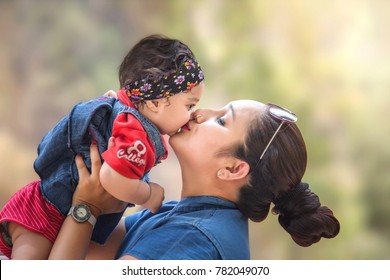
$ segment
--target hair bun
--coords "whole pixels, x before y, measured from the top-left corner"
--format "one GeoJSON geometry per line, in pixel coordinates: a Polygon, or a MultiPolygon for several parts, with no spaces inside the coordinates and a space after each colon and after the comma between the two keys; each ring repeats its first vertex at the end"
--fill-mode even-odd
{"type": "Polygon", "coordinates": [[[276,198],[273,202],[275,206],[272,210],[273,215],[274,214],[282,214],[280,211],[283,207],[284,204],[294,199],[303,192],[310,192],[309,186],[307,183],[301,182],[298,185],[286,192],[276,198]]]}

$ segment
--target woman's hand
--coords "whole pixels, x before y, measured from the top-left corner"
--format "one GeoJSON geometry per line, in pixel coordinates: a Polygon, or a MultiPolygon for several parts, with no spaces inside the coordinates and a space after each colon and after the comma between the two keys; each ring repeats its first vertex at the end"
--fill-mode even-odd
{"type": "MultiPolygon", "coordinates": [[[[79,174],[79,183],[73,195],[73,205],[80,203],[84,203],[90,206],[93,215],[96,217],[101,214],[109,213],[120,212],[127,207],[127,203],[121,201],[110,195],[100,184],[99,175],[100,169],[102,164],[97,146],[93,144],[90,149],[91,165],[91,172],[90,174],[80,155],[76,157],[76,163],[79,174]]],[[[48,259],[84,259],[86,256],[90,247],[90,242],[92,234],[93,228],[90,223],[77,223],[71,216],[67,216],[56,238],[48,259]]],[[[95,246],[94,250],[95,258],[111,256],[109,258],[113,258],[121,240],[126,232],[124,226],[120,223],[111,235],[117,237],[110,241],[110,245],[102,246],[95,246]]],[[[110,138],[109,147],[114,145],[113,139],[110,138]]]]}
{"type": "MultiPolygon", "coordinates": [[[[101,214],[114,213],[123,211],[127,207],[127,203],[119,200],[114,197],[105,190],[100,183],[99,177],[100,169],[102,165],[97,145],[92,143],[90,150],[91,164],[91,172],[90,174],[80,154],[76,156],[76,163],[79,174],[79,183],[73,195],[73,205],[80,203],[84,203],[90,206],[91,210],[95,217],[99,216],[101,214]]],[[[114,138],[110,138],[108,149],[114,145],[114,138]]]]}
{"type": "Polygon", "coordinates": [[[117,93],[115,91],[111,90],[107,91],[104,95],[105,96],[117,98],[117,93]]]}

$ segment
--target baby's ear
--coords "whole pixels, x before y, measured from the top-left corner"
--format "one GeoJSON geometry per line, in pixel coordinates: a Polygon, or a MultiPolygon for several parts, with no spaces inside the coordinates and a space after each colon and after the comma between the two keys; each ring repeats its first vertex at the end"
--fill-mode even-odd
{"type": "Polygon", "coordinates": [[[145,106],[150,110],[153,112],[158,112],[161,107],[162,104],[161,104],[160,100],[146,100],[145,102],[145,106]]]}

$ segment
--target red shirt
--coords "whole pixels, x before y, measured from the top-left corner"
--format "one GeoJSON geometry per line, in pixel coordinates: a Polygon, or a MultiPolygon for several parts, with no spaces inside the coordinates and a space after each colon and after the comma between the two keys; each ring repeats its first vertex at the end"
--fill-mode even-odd
{"type": "MultiPolygon", "coordinates": [[[[103,153],[102,156],[107,164],[116,171],[127,178],[138,179],[144,176],[155,164],[155,151],[154,147],[142,125],[131,113],[123,113],[118,115],[114,122],[112,136],[115,136],[115,145],[111,148],[103,153]]],[[[129,107],[135,108],[128,98],[122,90],[118,92],[118,98],[129,107]]],[[[163,143],[166,151],[167,151],[167,146],[164,138],[162,136],[163,143]]],[[[167,158],[167,153],[166,153],[161,160],[167,158]]]]}

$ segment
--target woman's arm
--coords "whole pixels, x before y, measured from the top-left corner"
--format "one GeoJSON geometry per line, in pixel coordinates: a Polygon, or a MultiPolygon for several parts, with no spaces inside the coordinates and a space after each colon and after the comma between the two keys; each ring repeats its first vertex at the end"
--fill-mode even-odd
{"type": "MultiPolygon", "coordinates": [[[[91,173],[90,175],[80,155],[76,157],[76,163],[79,174],[79,183],[73,196],[72,204],[84,203],[90,207],[92,213],[96,218],[101,214],[120,212],[127,206],[127,203],[118,200],[105,191],[100,184],[99,178],[99,174],[101,166],[101,162],[97,146],[91,145],[91,173]]],[[[49,256],[49,259],[84,259],[90,249],[90,242],[93,229],[92,225],[88,222],[84,223],[77,223],[72,217],[67,216],[62,226],[49,256]]],[[[108,252],[116,252],[120,242],[123,238],[125,231],[124,224],[120,223],[114,231],[117,239],[110,238],[111,242],[107,241],[105,245],[101,247],[102,258],[107,256],[108,252]]],[[[99,258],[99,251],[96,246],[91,245],[92,255],[95,258],[99,258]]],[[[110,139],[110,145],[113,145],[112,139],[110,139]]]]}

